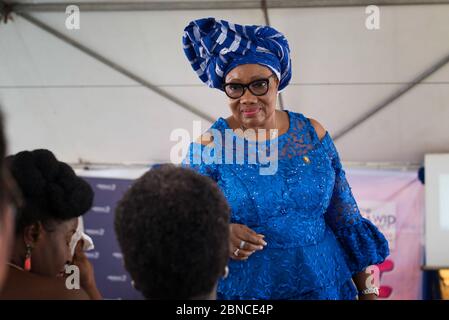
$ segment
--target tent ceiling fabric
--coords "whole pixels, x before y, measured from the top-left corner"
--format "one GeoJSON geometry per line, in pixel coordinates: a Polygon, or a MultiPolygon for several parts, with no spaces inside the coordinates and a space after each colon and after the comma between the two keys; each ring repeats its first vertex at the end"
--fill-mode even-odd
{"type": "Polygon", "coordinates": [[[345,6],[366,6],[374,4],[381,5],[394,5],[445,4],[449,3],[449,0],[378,0],[374,2],[371,0],[276,0],[134,0],[130,1],[118,0],[99,0],[95,1],[85,0],[72,1],[68,0],[22,0],[14,1],[8,0],[11,2],[27,5],[20,8],[26,10],[60,10],[62,4],[79,4],[86,10],[104,11],[107,10],[132,10],[136,9],[143,10],[178,10],[225,9],[250,9],[259,8],[264,5],[270,8],[330,7],[345,6]]]}
{"type": "MultiPolygon", "coordinates": [[[[62,159],[69,162],[85,161],[103,163],[149,163],[169,160],[170,149],[176,142],[170,141],[170,133],[178,127],[192,131],[192,121],[200,120],[204,131],[210,123],[145,88],[15,15],[14,21],[0,26],[0,103],[8,118],[8,131],[11,152],[42,147],[51,149],[62,159]]],[[[449,53],[449,5],[381,7],[381,29],[369,32],[364,25],[365,13],[362,7],[279,9],[268,9],[271,24],[286,34],[292,49],[293,75],[292,83],[283,93],[285,108],[319,120],[332,135],[371,109],[386,97],[395,92],[449,53]]],[[[206,88],[198,79],[183,55],[181,43],[182,30],[191,19],[212,16],[246,24],[264,24],[263,10],[258,9],[245,10],[211,10],[116,12],[81,12],[81,29],[75,31],[64,28],[65,14],[53,12],[29,13],[34,17],[161,88],[215,118],[229,116],[227,100],[220,91],[206,88]]],[[[337,142],[342,158],[347,161],[421,163],[425,153],[449,152],[449,65],[446,65],[427,79],[337,142]]],[[[37,3],[41,1],[19,1],[23,3],[37,3]]]]}

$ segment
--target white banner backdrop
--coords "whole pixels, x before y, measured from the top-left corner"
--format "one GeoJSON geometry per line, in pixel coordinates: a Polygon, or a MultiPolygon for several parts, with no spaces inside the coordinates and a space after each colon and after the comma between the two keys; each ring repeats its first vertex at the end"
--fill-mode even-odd
{"type": "Polygon", "coordinates": [[[353,193],[359,205],[362,215],[371,220],[388,239],[390,247],[390,255],[385,262],[379,265],[381,272],[381,282],[380,299],[395,299],[414,300],[422,298],[422,274],[421,267],[423,263],[424,193],[424,187],[417,177],[417,172],[408,172],[384,170],[369,170],[351,169],[346,171],[348,180],[352,188],[353,193]]]}

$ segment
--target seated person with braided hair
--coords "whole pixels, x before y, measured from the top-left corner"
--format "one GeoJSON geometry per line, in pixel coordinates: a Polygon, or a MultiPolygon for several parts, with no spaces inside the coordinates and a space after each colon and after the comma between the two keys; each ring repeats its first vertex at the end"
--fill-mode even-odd
{"type": "Polygon", "coordinates": [[[96,287],[92,266],[88,261],[82,250],[82,243],[78,242],[73,258],[69,245],[78,225],[78,217],[86,213],[91,207],[93,200],[93,192],[90,186],[82,179],[78,177],[70,166],[65,163],[58,161],[50,151],[41,149],[32,151],[24,151],[5,159],[22,195],[24,204],[17,209],[15,223],[16,227],[15,242],[10,258],[8,274],[4,287],[0,295],[0,299],[102,299],[96,287]],[[69,290],[66,285],[65,264],[76,264],[79,269],[79,280],[80,288],[69,290]]]}
{"type": "Polygon", "coordinates": [[[170,165],[159,165],[149,171],[134,183],[117,205],[115,217],[115,229],[124,258],[125,266],[133,279],[135,288],[143,293],[146,299],[215,299],[217,284],[221,277],[226,277],[227,273],[229,230],[229,208],[223,195],[214,181],[191,170],[170,165]]]}

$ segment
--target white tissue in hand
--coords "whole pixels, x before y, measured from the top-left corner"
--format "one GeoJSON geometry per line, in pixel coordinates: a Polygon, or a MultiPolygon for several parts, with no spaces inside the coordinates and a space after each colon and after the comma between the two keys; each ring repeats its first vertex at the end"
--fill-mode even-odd
{"type": "Polygon", "coordinates": [[[83,219],[80,216],[78,219],[78,226],[76,231],[73,235],[70,244],[70,248],[72,256],[74,255],[75,251],[76,245],[80,240],[84,240],[83,251],[88,251],[94,249],[94,245],[92,239],[88,235],[84,233],[83,219]]]}

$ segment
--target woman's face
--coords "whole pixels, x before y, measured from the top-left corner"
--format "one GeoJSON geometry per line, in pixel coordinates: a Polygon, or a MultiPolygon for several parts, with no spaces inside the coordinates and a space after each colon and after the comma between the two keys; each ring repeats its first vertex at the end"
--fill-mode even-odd
{"type": "Polygon", "coordinates": [[[233,117],[238,123],[246,128],[268,128],[267,121],[274,115],[276,104],[278,89],[278,79],[269,68],[258,64],[244,64],[236,67],[226,74],[225,83],[236,83],[245,85],[256,80],[268,79],[268,90],[266,94],[259,96],[253,95],[247,87],[242,97],[234,99],[229,98],[229,104],[233,117]]]}
{"type": "Polygon", "coordinates": [[[53,222],[48,231],[44,228],[40,228],[39,236],[36,242],[34,243],[31,256],[31,271],[37,274],[54,277],[64,273],[65,264],[71,262],[72,258],[70,250],[70,242],[73,235],[76,231],[78,224],[78,218],[74,218],[61,222],[53,222]]]}

